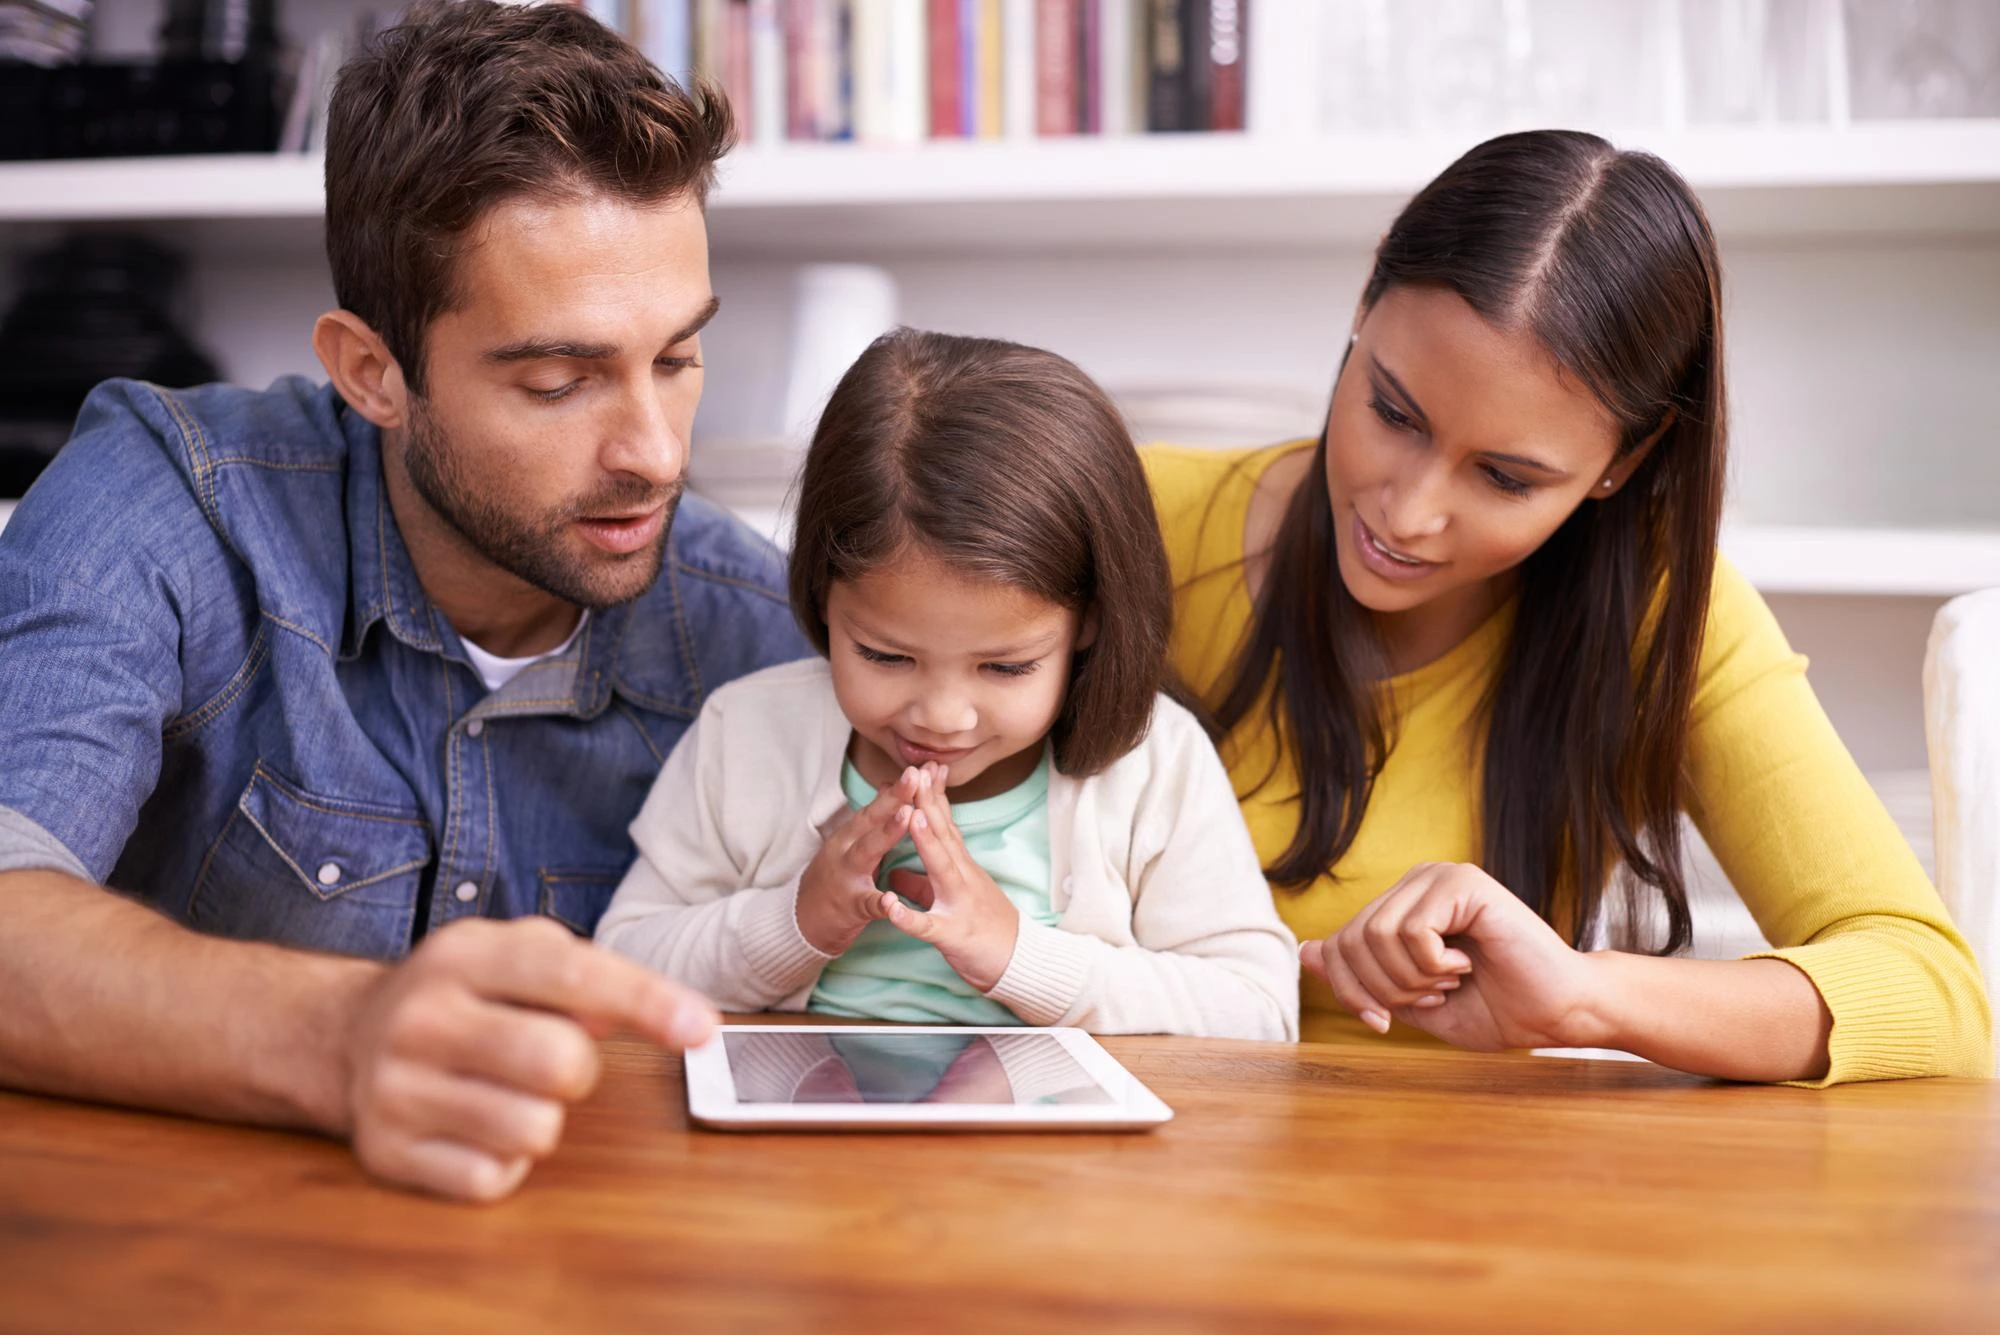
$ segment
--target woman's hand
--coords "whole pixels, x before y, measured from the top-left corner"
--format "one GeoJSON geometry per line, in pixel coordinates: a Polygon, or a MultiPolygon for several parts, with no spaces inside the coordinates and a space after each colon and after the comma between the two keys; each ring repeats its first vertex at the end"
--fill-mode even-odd
{"type": "Polygon", "coordinates": [[[802,874],[796,908],[796,924],[808,943],[825,955],[838,955],[847,950],[869,923],[886,916],[882,909],[883,892],[875,884],[881,861],[909,831],[918,789],[919,771],[907,768],[893,786],[881,790],[868,806],[854,813],[829,834],[802,874]]]}
{"type": "Polygon", "coordinates": [[[928,764],[920,772],[910,831],[926,873],[899,871],[890,874],[891,891],[880,895],[880,914],[907,934],[937,947],[953,969],[982,994],[997,984],[1011,961],[1019,923],[1019,911],[967,851],[944,796],[944,768],[928,764]],[[913,910],[904,898],[923,907],[913,910]]]}
{"type": "Polygon", "coordinates": [[[1560,1046],[1597,1046],[1608,1034],[1599,1012],[1600,972],[1592,956],[1575,951],[1519,899],[1479,868],[1465,864],[1426,864],[1415,868],[1331,937],[1301,946],[1304,967],[1328,982],[1339,1002],[1379,1032],[1386,1032],[1392,1016],[1458,1046],[1478,1050],[1560,1046]]]}

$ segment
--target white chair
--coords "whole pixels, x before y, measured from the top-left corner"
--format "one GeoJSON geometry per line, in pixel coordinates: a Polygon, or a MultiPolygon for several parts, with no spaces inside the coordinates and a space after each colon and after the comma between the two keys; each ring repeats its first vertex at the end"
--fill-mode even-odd
{"type": "Polygon", "coordinates": [[[2000,588],[1959,597],[1940,609],[1929,638],[1924,673],[1925,722],[1932,786],[1937,886],[1949,912],[1974,951],[1991,995],[2000,981],[2000,588]]]}

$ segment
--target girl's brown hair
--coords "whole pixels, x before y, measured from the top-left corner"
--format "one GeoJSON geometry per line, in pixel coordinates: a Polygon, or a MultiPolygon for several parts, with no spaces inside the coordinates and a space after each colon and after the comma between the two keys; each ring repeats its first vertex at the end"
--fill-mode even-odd
{"type": "MultiPolygon", "coordinates": [[[[1484,868],[1577,943],[1589,937],[1618,864],[1662,901],[1668,926],[1663,953],[1683,949],[1691,936],[1680,826],[1688,731],[1716,553],[1726,446],[1720,267],[1712,231],[1690,188],[1665,162],[1580,132],[1539,131],[1501,136],[1470,150],[1409,202],[1383,241],[1361,303],[1366,310],[1394,286],[1421,285],[1453,291],[1496,327],[1526,330],[1606,405],[1621,426],[1620,457],[1663,432],[1625,487],[1607,500],[1586,502],[1523,564],[1511,642],[1487,700],[1481,816],[1484,868]]],[[[1249,635],[1210,723],[1226,733],[1264,706],[1296,757],[1301,809],[1296,837],[1266,871],[1279,884],[1299,885],[1327,872],[1353,842],[1394,732],[1377,707],[1377,655],[1369,613],[1348,594],[1336,565],[1323,432],[1311,468],[1282,521],[1249,635]]]]}
{"type": "Polygon", "coordinates": [[[1065,775],[1093,775],[1133,749],[1144,738],[1164,678],[1172,599],[1168,564],[1144,473],[1124,421],[1103,391],[1074,364],[1052,353],[1007,342],[898,328],[871,345],[839,381],[820,420],[801,476],[790,575],[791,602],[800,626],[822,654],[828,653],[827,595],[834,582],[853,580],[904,552],[918,549],[969,576],[1000,581],[1061,606],[1096,614],[1095,640],[1075,658],[1064,704],[1051,732],[1055,764],[1065,775]]]}

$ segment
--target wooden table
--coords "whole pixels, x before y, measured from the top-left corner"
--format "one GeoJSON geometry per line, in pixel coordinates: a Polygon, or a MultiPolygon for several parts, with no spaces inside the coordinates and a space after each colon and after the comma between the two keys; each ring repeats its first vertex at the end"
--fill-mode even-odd
{"type": "Polygon", "coordinates": [[[371,1186],[339,1145],[313,1139],[0,1094],[0,1326],[10,1330],[780,1331],[1185,1330],[2000,1330],[2000,1083],[1940,1080],[1807,1091],[1716,1085],[1636,1064],[1460,1054],[1391,1044],[1298,1046],[1144,1038],[1107,1044],[1179,1112],[1153,1134],[737,1136],[686,1130],[679,1063],[626,1041],[609,1042],[604,1084],[575,1114],[563,1149],[510,1201],[492,1208],[459,1207],[371,1186]]]}

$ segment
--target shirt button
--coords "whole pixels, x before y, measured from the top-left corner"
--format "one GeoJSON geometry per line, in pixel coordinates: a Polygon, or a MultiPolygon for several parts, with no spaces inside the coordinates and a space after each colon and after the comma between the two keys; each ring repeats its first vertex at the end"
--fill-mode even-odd
{"type": "Polygon", "coordinates": [[[319,867],[316,874],[317,881],[323,886],[330,887],[338,883],[342,874],[341,869],[336,863],[326,862],[319,867]]]}
{"type": "Polygon", "coordinates": [[[454,891],[454,896],[460,903],[470,903],[478,897],[479,889],[475,883],[468,881],[459,884],[454,891]]]}
{"type": "Polygon", "coordinates": [[[466,724],[466,735],[471,738],[477,738],[483,733],[483,720],[473,719],[466,724]]]}

